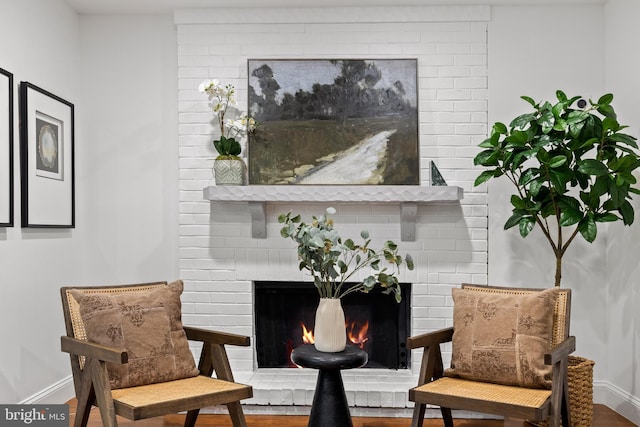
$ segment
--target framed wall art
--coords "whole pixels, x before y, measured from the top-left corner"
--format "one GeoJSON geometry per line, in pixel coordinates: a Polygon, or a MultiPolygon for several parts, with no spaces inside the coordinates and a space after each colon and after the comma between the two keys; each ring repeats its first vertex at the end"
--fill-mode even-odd
{"type": "Polygon", "coordinates": [[[0,227],[9,227],[13,226],[14,197],[13,174],[13,90],[13,75],[0,67],[0,227]]]}
{"type": "Polygon", "coordinates": [[[248,111],[260,124],[248,141],[249,184],[332,184],[419,185],[419,160],[417,78],[417,59],[249,59],[248,64],[248,111]]]}
{"type": "Polygon", "coordinates": [[[20,122],[22,227],[43,227],[74,228],[75,222],[74,134],[74,105],[63,99],[28,82],[20,82],[20,122]]]}

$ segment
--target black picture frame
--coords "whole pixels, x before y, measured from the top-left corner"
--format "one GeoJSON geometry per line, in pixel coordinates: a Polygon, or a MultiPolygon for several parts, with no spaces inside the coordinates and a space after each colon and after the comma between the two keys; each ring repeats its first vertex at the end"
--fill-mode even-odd
{"type": "Polygon", "coordinates": [[[75,211],[74,108],[73,104],[33,84],[22,81],[20,86],[21,211],[22,227],[47,228],[75,228],[75,211]]]}
{"type": "Polygon", "coordinates": [[[248,59],[248,113],[261,124],[248,139],[249,184],[374,185],[419,185],[420,178],[417,59],[248,59]]]}
{"type": "Polygon", "coordinates": [[[13,165],[14,119],[13,108],[14,103],[13,94],[13,74],[4,69],[0,68],[0,227],[12,227],[14,224],[14,169],[13,165]]]}

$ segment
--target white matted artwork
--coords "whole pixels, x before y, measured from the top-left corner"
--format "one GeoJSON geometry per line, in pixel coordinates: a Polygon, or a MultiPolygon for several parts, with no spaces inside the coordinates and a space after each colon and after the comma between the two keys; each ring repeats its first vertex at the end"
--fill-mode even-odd
{"type": "Polygon", "coordinates": [[[13,226],[13,141],[13,75],[9,72],[0,68],[0,227],[9,227],[13,226]]]}
{"type": "Polygon", "coordinates": [[[63,146],[60,142],[60,138],[63,133],[63,123],[59,120],[38,111],[36,111],[36,122],[37,148],[34,154],[36,158],[36,175],[53,179],[63,180],[63,146]]]}
{"type": "Polygon", "coordinates": [[[22,195],[21,199],[22,227],[43,227],[74,228],[75,222],[74,134],[74,106],[69,102],[28,82],[20,82],[20,136],[21,158],[21,183],[22,195]]]}

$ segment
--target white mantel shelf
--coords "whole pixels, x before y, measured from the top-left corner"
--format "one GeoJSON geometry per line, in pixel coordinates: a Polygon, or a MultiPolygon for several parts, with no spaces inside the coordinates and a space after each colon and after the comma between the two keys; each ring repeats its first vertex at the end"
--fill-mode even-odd
{"type": "Polygon", "coordinates": [[[418,205],[439,202],[449,202],[463,200],[463,188],[455,186],[358,185],[326,185],[322,186],[314,185],[248,185],[246,186],[208,186],[203,191],[204,199],[213,202],[244,202],[248,203],[252,221],[252,237],[257,238],[266,238],[266,203],[316,203],[333,202],[356,203],[395,203],[400,205],[401,229],[401,241],[415,241],[415,227],[418,205]]]}

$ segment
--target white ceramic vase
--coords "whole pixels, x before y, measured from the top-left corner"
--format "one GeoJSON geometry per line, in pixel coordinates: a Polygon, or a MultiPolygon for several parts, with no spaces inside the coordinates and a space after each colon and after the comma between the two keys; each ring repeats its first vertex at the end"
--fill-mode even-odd
{"type": "Polygon", "coordinates": [[[345,349],[346,345],[346,336],[345,317],[340,298],[321,298],[316,312],[314,332],[314,345],[317,350],[323,352],[339,352],[345,349]]]}
{"type": "Polygon", "coordinates": [[[214,162],[214,173],[216,185],[244,185],[245,181],[244,177],[245,177],[246,166],[243,160],[239,159],[216,159],[214,162]]]}

